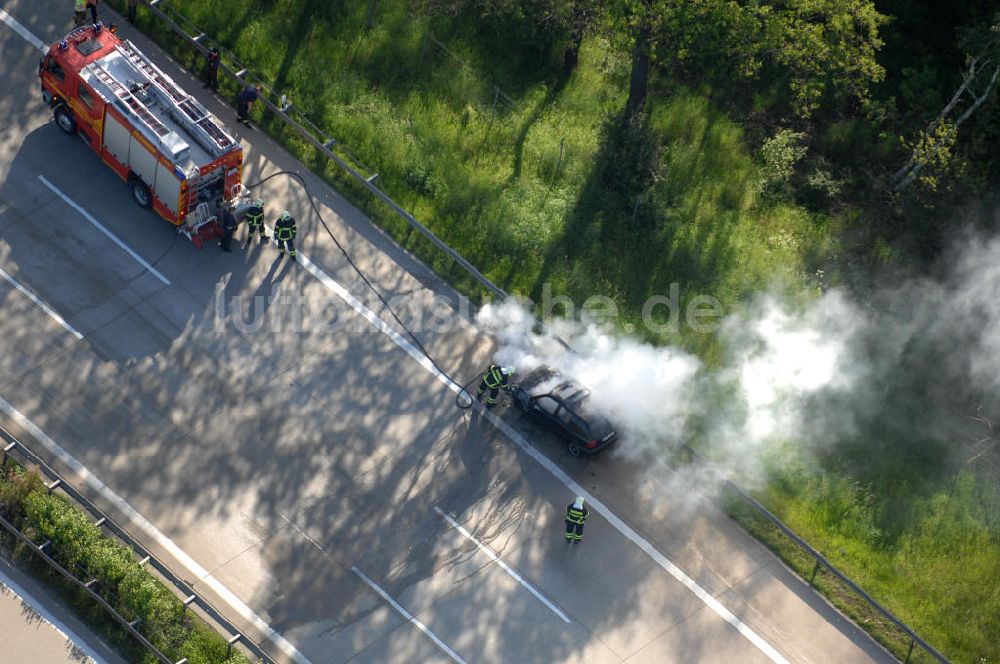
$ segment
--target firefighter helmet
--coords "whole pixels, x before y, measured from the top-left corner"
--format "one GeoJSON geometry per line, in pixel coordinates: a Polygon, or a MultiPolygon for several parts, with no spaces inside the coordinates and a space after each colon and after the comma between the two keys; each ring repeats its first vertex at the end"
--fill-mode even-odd
{"type": "Polygon", "coordinates": [[[507,375],[513,375],[515,372],[515,368],[512,366],[506,366],[501,369],[502,374],[507,375]]]}
{"type": "Polygon", "coordinates": [[[280,218],[282,220],[289,220],[291,217],[290,213],[286,210],[281,213],[280,218]]]}

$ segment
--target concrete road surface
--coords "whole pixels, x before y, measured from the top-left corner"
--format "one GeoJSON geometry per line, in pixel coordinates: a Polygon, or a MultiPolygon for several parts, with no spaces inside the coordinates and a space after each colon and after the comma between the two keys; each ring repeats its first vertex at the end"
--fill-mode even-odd
{"type": "MultiPolygon", "coordinates": [[[[280,661],[318,662],[887,662],[893,659],[708,503],[692,508],[639,465],[611,453],[590,462],[570,458],[561,443],[508,411],[495,418],[455,409],[453,392],[416,350],[335,248],[295,181],[280,175],[261,187],[270,223],[285,206],[299,219],[300,262],[279,261],[271,244],[225,254],[212,246],[197,251],[163,221],[133,205],[126,187],[82,142],[60,133],[40,99],[35,71],[40,53],[30,38],[50,43],[69,29],[70,7],[57,0],[5,0],[0,91],[0,267],[10,279],[0,279],[0,417],[122,521],[280,661]],[[561,533],[564,507],[581,490],[594,500],[584,543],[567,548],[561,533]]],[[[420,341],[442,369],[464,382],[473,378],[492,354],[492,343],[458,313],[456,293],[259,132],[237,128],[246,150],[245,181],[252,183],[282,169],[304,173],[329,225],[384,296],[434,314],[435,325],[415,325],[420,341]]],[[[232,111],[125,24],[121,30],[235,129],[232,111]]]]}

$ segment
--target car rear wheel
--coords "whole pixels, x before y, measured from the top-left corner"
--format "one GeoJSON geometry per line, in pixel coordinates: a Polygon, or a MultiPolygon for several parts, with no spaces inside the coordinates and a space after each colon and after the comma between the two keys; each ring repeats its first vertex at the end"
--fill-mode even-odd
{"type": "Polygon", "coordinates": [[[152,206],[152,197],[148,186],[138,178],[133,178],[131,185],[131,189],[133,197],[137,204],[142,207],[148,209],[152,206]]]}
{"type": "Polygon", "coordinates": [[[568,450],[571,456],[578,457],[582,456],[583,452],[581,448],[575,443],[569,443],[568,450]]]}
{"type": "Polygon", "coordinates": [[[56,123],[63,132],[69,135],[74,135],[76,132],[76,123],[75,119],[69,111],[65,107],[60,105],[54,111],[54,115],[56,123]]]}

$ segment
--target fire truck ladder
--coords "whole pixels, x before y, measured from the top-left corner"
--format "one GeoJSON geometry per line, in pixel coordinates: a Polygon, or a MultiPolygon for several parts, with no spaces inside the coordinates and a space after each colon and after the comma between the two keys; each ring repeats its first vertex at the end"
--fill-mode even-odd
{"type": "Polygon", "coordinates": [[[144,73],[161,92],[169,106],[175,110],[174,116],[177,121],[185,125],[189,131],[213,156],[217,157],[231,150],[235,145],[235,141],[195,99],[176,86],[173,81],[147,59],[145,55],[128,40],[124,40],[115,48],[138,69],[144,73]]]}
{"type": "Polygon", "coordinates": [[[97,63],[92,63],[88,67],[92,74],[108,88],[158,136],[162,137],[170,133],[170,129],[158,120],[132,92],[116,80],[113,76],[97,63]]]}

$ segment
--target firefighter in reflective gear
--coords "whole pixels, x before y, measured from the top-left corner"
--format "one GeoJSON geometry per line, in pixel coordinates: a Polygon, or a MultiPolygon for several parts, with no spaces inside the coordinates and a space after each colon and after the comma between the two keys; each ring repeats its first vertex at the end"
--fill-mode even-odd
{"type": "Polygon", "coordinates": [[[293,242],[296,236],[297,232],[296,224],[294,219],[287,210],[283,212],[275,223],[274,233],[279,249],[279,258],[284,256],[286,246],[287,247],[292,261],[296,261],[296,250],[293,242]]]}
{"type": "Polygon", "coordinates": [[[567,506],[565,522],[565,537],[567,542],[579,543],[582,540],[584,525],[589,515],[589,509],[585,506],[583,497],[577,496],[574,502],[567,506]]]}
{"type": "Polygon", "coordinates": [[[263,222],[264,217],[263,200],[258,198],[254,200],[249,208],[245,211],[244,216],[247,222],[248,231],[245,246],[249,245],[255,233],[259,233],[260,239],[262,243],[268,239],[263,222]]]}
{"type": "Polygon", "coordinates": [[[86,0],[74,0],[74,22],[75,26],[80,26],[85,22],[87,9],[86,0]]]}
{"type": "Polygon", "coordinates": [[[502,368],[495,364],[491,364],[484,373],[477,392],[476,398],[481,401],[485,402],[488,409],[497,403],[497,397],[501,388],[506,390],[509,389],[509,376],[514,374],[514,367],[507,366],[502,368]]]}

